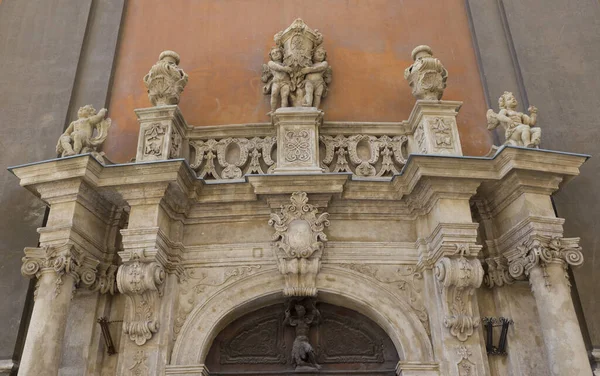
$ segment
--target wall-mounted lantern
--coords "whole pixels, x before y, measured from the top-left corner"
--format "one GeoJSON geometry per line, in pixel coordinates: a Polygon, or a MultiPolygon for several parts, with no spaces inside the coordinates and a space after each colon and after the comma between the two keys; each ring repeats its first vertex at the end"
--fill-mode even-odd
{"type": "Polygon", "coordinates": [[[107,349],[107,354],[112,355],[116,353],[115,347],[112,338],[109,328],[109,324],[118,322],[122,322],[122,320],[118,321],[110,321],[105,317],[101,317],[96,320],[100,325],[104,341],[107,349]]]}
{"type": "Polygon", "coordinates": [[[483,321],[486,333],[486,350],[488,355],[507,355],[506,349],[508,329],[511,323],[513,325],[513,320],[507,318],[501,317],[497,318],[493,317],[485,317],[481,320],[483,321]],[[494,346],[493,341],[493,337],[494,327],[501,327],[500,337],[498,342],[498,346],[494,346]]]}

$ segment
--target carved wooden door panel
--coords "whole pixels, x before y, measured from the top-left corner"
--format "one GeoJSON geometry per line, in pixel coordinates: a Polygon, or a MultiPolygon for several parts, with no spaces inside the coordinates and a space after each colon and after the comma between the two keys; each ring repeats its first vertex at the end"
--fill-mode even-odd
{"type": "Polygon", "coordinates": [[[296,336],[293,328],[285,324],[285,308],[283,303],[252,312],[238,319],[225,328],[215,339],[208,355],[206,363],[211,375],[247,376],[300,374],[305,375],[346,375],[363,376],[372,375],[395,376],[395,368],[399,360],[397,352],[391,340],[383,330],[368,318],[352,310],[323,303],[316,303],[321,316],[318,324],[310,329],[310,343],[314,349],[317,362],[321,368],[319,371],[296,371],[291,357],[292,347],[296,336]]]}

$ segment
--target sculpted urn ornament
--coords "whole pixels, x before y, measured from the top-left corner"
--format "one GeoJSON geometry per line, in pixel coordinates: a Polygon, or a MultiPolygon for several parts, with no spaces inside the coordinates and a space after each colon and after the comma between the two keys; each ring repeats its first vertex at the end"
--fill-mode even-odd
{"type": "Polygon", "coordinates": [[[529,106],[530,116],[516,110],[518,103],[513,93],[505,91],[499,99],[499,105],[500,111],[496,114],[491,108],[487,112],[487,116],[488,130],[493,130],[500,124],[505,130],[505,145],[522,146],[522,147],[535,148],[539,147],[541,139],[541,128],[535,127],[537,120],[537,115],[538,109],[534,106],[529,106]]]}
{"type": "Polygon", "coordinates": [[[322,45],[323,37],[319,31],[310,29],[301,19],[297,19],[286,29],[276,34],[274,38],[276,45],[269,52],[270,61],[263,65],[262,80],[265,84],[262,91],[271,97],[271,115],[278,107],[319,107],[322,98],[326,97],[328,92],[328,86],[331,82],[333,71],[326,60],[327,56],[326,52],[322,45]]]}
{"type": "Polygon", "coordinates": [[[433,56],[431,48],[425,45],[421,45],[416,47],[411,53],[414,63],[405,70],[404,76],[412,89],[412,93],[415,98],[419,100],[440,100],[446,87],[446,82],[448,75],[447,71],[439,60],[433,56]]]}
{"type": "Polygon", "coordinates": [[[56,152],[62,157],[72,156],[79,154],[90,153],[101,162],[104,163],[104,153],[96,150],[101,146],[108,136],[108,130],[111,125],[111,119],[105,118],[107,111],[104,107],[97,113],[93,106],[87,105],[78,109],[78,119],[72,122],[60,137],[56,147],[56,152]]]}
{"type": "Polygon", "coordinates": [[[153,106],[175,105],[179,103],[180,95],[183,91],[188,81],[188,76],[178,65],[180,61],[180,57],[175,51],[163,51],[159,57],[159,61],[151,68],[149,73],[143,79],[148,91],[148,97],[153,106]]]}
{"type": "Polygon", "coordinates": [[[281,207],[281,214],[272,213],[269,223],[276,230],[272,238],[280,272],[285,276],[284,296],[316,296],[317,292],[316,285],[316,276],[320,269],[322,252],[327,238],[323,231],[329,226],[328,213],[319,214],[316,207],[308,203],[308,198],[306,192],[294,192],[291,197],[291,203],[281,207]]]}

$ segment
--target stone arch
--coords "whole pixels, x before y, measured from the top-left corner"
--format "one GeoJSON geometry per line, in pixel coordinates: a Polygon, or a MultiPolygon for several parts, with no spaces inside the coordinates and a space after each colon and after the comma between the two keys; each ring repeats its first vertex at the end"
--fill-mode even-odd
{"type": "MultiPolygon", "coordinates": [[[[430,363],[434,361],[431,341],[423,325],[407,303],[375,282],[349,270],[324,266],[317,277],[318,299],[325,302],[354,310],[373,320],[386,332],[392,341],[402,361],[430,363]]],[[[283,278],[277,269],[270,269],[235,282],[218,291],[196,307],[189,315],[174,346],[170,364],[177,366],[196,365],[203,364],[214,339],[222,329],[244,313],[270,305],[283,300],[282,287],[284,283],[283,278]]]]}

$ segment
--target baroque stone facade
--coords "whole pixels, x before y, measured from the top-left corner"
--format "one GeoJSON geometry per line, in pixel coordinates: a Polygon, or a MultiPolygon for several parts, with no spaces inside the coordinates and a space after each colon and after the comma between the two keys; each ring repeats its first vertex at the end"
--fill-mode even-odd
{"type": "MultiPolygon", "coordinates": [[[[413,50],[414,64],[404,72],[417,100],[408,119],[399,123],[328,123],[318,104],[326,94],[331,71],[321,44],[323,36],[299,20],[275,36],[276,45],[264,70],[265,93],[271,93],[271,123],[201,129],[188,126],[177,104],[188,77],[177,66],[180,56],[166,51],[145,79],[154,107],[135,110],[140,123],[136,162],[105,166],[88,154],[11,167],[21,184],[49,206],[48,224],[40,230],[40,247],[26,249],[21,272],[38,280],[37,295],[19,374],[56,375],[65,359],[64,348],[87,336],[83,351],[91,355],[78,371],[122,375],[210,375],[209,355],[220,349],[218,367],[227,364],[260,364],[278,370],[331,374],[341,367],[359,375],[385,373],[405,376],[519,374],[588,375],[591,371],[569,291],[567,268],[583,262],[577,238],[563,238],[563,221],[554,214],[551,198],[561,182],[576,176],[587,156],[504,145],[493,157],[464,158],[456,118],[461,102],[441,100],[448,72],[425,45],[413,50]],[[481,322],[484,315],[510,317],[516,329],[508,334],[508,361],[500,365],[487,354],[481,322]],[[319,303],[355,311],[356,322],[322,321],[319,303]],[[247,313],[285,304],[284,317],[266,311],[253,325],[235,323],[247,313]],[[367,338],[368,345],[360,355],[342,347],[346,330],[348,338],[367,338]],[[103,338],[95,321],[98,314],[123,323],[120,330],[113,326],[103,338]],[[86,332],[67,330],[74,312],[85,312],[86,332]],[[245,352],[254,339],[249,333],[267,339],[250,356],[245,352]],[[117,342],[118,352],[113,359],[106,355],[107,336],[117,342]],[[294,328],[291,348],[281,348],[288,327],[294,328]],[[531,338],[542,338],[533,353],[523,351],[531,338]],[[328,328],[316,343],[311,335],[321,323],[328,328]],[[374,364],[387,364],[391,350],[396,367],[376,369],[374,364]],[[235,335],[215,344],[231,324],[235,335]],[[523,291],[521,281],[528,278],[532,289],[523,291]],[[518,306],[535,307],[523,312],[518,306]]],[[[519,113],[524,126],[535,125],[534,110],[528,121],[519,113]]],[[[514,116],[500,111],[487,119],[514,116]]]]}

